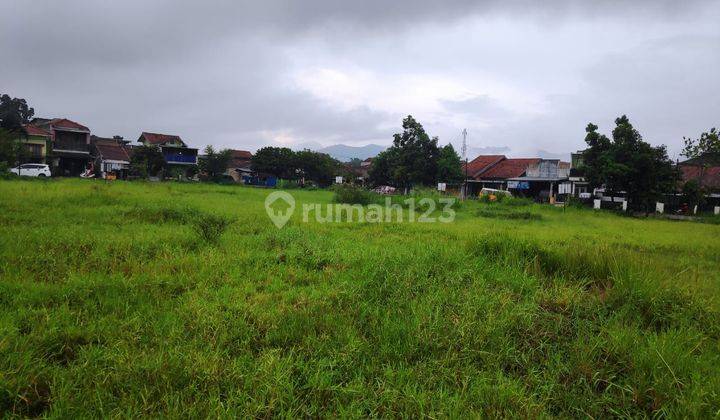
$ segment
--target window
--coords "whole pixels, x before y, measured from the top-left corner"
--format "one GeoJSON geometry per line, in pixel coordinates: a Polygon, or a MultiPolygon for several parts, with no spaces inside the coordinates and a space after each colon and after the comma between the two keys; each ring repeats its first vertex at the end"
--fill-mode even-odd
{"type": "Polygon", "coordinates": [[[42,156],[42,152],[43,146],[39,144],[25,144],[26,148],[28,149],[32,156],[33,157],[40,157],[42,156]]]}

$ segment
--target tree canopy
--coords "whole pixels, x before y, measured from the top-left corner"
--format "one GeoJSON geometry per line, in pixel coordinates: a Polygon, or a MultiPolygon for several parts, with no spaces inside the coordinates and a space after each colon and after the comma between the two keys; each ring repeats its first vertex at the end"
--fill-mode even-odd
{"type": "Polygon", "coordinates": [[[411,187],[415,185],[431,186],[439,181],[444,182],[458,181],[462,179],[461,164],[459,157],[450,144],[439,149],[437,137],[430,138],[420,123],[411,116],[407,116],[403,121],[403,132],[393,135],[393,145],[374,159],[369,173],[371,182],[376,185],[389,184],[398,187],[411,187]]]}
{"type": "Polygon", "coordinates": [[[29,107],[25,99],[13,98],[6,94],[0,95],[0,163],[3,166],[11,166],[16,163],[20,163],[30,155],[28,151],[20,141],[20,137],[24,135],[22,128],[23,125],[28,123],[34,114],[33,108],[29,107]]]}
{"type": "Polygon", "coordinates": [[[209,144],[204,150],[205,156],[198,160],[198,169],[206,174],[207,177],[211,180],[218,181],[226,172],[232,158],[230,149],[225,149],[217,151],[209,144]]]}
{"type": "Polygon", "coordinates": [[[329,185],[333,179],[340,171],[340,163],[329,155],[309,150],[295,152],[288,148],[272,147],[265,147],[258,150],[252,158],[251,166],[254,171],[271,174],[283,179],[294,180],[308,180],[313,181],[320,185],[329,185]]]}
{"type": "Polygon", "coordinates": [[[2,94],[0,97],[0,128],[11,131],[18,131],[22,128],[23,124],[27,124],[34,115],[34,109],[29,107],[25,99],[17,98],[12,98],[6,94],[2,94]]]}
{"type": "Polygon", "coordinates": [[[456,183],[462,181],[464,177],[462,170],[462,164],[461,159],[451,144],[448,144],[440,149],[440,154],[438,160],[438,182],[456,183]]]}
{"type": "Polygon", "coordinates": [[[703,132],[698,139],[687,138],[683,137],[684,143],[684,147],[682,155],[690,159],[702,157],[708,160],[708,163],[716,164],[720,164],[720,131],[713,127],[707,132],[703,132]]]}
{"type": "Polygon", "coordinates": [[[591,123],[587,126],[585,140],[588,146],[583,155],[586,178],[593,187],[604,187],[611,192],[625,192],[631,208],[647,210],[662,193],[674,190],[678,174],[667,154],[665,146],[654,147],[643,140],[641,135],[632,125],[627,116],[623,115],[615,120],[616,126],[612,133],[612,139],[597,132],[598,126],[591,123]]]}
{"type": "Polygon", "coordinates": [[[133,148],[130,164],[131,171],[145,178],[149,176],[157,176],[165,167],[165,160],[159,147],[155,145],[141,145],[133,148]]]}

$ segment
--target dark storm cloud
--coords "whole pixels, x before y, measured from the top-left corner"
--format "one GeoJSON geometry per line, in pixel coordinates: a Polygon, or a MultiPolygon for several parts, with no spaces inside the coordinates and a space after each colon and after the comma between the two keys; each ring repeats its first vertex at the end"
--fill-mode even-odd
{"type": "MultiPolygon", "coordinates": [[[[293,78],[299,66],[327,66],[339,63],[371,68],[380,78],[391,74],[398,78],[417,70],[417,57],[407,58],[403,47],[416,31],[443,33],[467,19],[506,19],[508,27],[499,37],[512,37],[513,25],[530,25],[552,33],[558,24],[600,19],[609,22],[631,22],[628,31],[641,30],[646,25],[664,25],[706,23],[716,17],[717,7],[706,13],[709,2],[643,1],[469,1],[380,1],[349,2],[328,0],[179,2],[169,1],[38,1],[34,2],[6,1],[0,4],[0,91],[27,98],[41,116],[65,116],[85,123],[101,135],[120,134],[135,138],[143,129],[176,133],[193,140],[194,144],[255,148],[269,142],[389,142],[393,130],[388,124],[415,110],[412,102],[396,109],[360,104],[348,108],[326,100],[299,86],[293,78]],[[327,56],[304,56],[301,64],[292,56],[299,51],[327,51],[327,56]],[[361,59],[354,56],[364,46],[372,52],[361,59]]],[[[633,111],[642,123],[676,134],[687,129],[702,130],[717,113],[718,83],[712,74],[717,74],[717,38],[689,35],[642,45],[617,46],[615,53],[601,56],[578,77],[596,99],[576,94],[551,96],[541,115],[526,115],[483,93],[467,99],[439,98],[443,112],[428,116],[442,136],[460,129],[445,121],[453,116],[482,120],[489,126],[481,131],[484,141],[496,143],[475,146],[522,148],[529,132],[547,135],[538,146],[550,150],[574,148],[576,130],[592,118],[607,119],[616,113],[633,111]],[[673,58],[688,61],[680,66],[673,58]]],[[[515,73],[512,80],[521,90],[535,83],[533,71],[508,60],[507,69],[481,60],[484,51],[475,51],[464,63],[467,75],[480,68],[499,74],[515,73]]],[[[439,75],[445,70],[432,64],[446,61],[442,45],[428,45],[422,52],[422,61],[439,75]]],[[[464,42],[462,38],[443,42],[464,42]]],[[[472,32],[462,36],[472,40],[472,32]]]]}

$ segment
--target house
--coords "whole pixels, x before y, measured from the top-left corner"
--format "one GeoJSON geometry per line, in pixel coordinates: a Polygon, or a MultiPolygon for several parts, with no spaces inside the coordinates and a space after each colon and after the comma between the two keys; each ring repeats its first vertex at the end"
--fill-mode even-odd
{"type": "Polygon", "coordinates": [[[570,194],[579,198],[582,194],[589,194],[589,182],[586,181],[585,176],[585,171],[583,167],[584,163],[584,151],[578,151],[571,154],[571,160],[569,176],[570,190],[570,194]]]}
{"type": "Polygon", "coordinates": [[[677,164],[681,174],[682,184],[692,180],[696,180],[702,188],[709,192],[720,192],[720,156],[714,156],[707,154],[702,156],[684,161],[677,164]]]}
{"type": "Polygon", "coordinates": [[[508,181],[517,177],[523,176],[530,165],[538,163],[541,159],[539,158],[508,158],[503,155],[481,155],[470,162],[463,169],[468,175],[468,192],[470,196],[475,195],[483,188],[489,188],[501,190],[508,190],[508,181]]]}
{"type": "Polygon", "coordinates": [[[177,135],[173,135],[143,132],[138,139],[138,143],[148,146],[153,145],[159,147],[164,157],[167,166],[170,173],[186,177],[191,177],[195,172],[197,163],[198,149],[188,147],[186,143],[177,135]]]}
{"type": "Polygon", "coordinates": [[[23,133],[20,138],[20,141],[27,150],[29,155],[26,162],[18,162],[21,163],[47,163],[48,159],[48,153],[51,148],[51,134],[47,131],[29,124],[25,124],[22,129],[23,133]]]}
{"type": "Polygon", "coordinates": [[[564,181],[568,181],[571,163],[556,159],[537,159],[537,161],[528,165],[523,176],[508,178],[507,188],[516,194],[527,197],[532,197],[541,201],[548,201],[553,204],[556,200],[557,194],[569,194],[571,189],[571,184],[564,181]]]}
{"type": "Polygon", "coordinates": [[[374,158],[370,157],[363,160],[360,164],[360,166],[358,172],[358,177],[363,179],[361,180],[367,180],[369,176],[369,172],[372,166],[372,163],[374,158]]]}
{"type": "Polygon", "coordinates": [[[66,176],[76,176],[84,172],[88,165],[92,161],[90,150],[90,129],[83,125],[65,118],[56,118],[52,119],[42,118],[34,118],[29,124],[50,134],[50,142],[52,150],[46,157],[50,164],[54,173],[66,176]]]}
{"type": "Polygon", "coordinates": [[[235,182],[245,182],[243,180],[252,176],[251,164],[252,156],[253,156],[251,152],[242,150],[230,150],[231,158],[227,171],[227,175],[231,176],[235,182]]]}
{"type": "Polygon", "coordinates": [[[95,136],[91,136],[91,141],[92,151],[95,158],[95,166],[96,174],[102,178],[110,176],[126,180],[130,167],[131,148],[126,140],[119,136],[115,136],[111,138],[104,138],[95,136]]]}

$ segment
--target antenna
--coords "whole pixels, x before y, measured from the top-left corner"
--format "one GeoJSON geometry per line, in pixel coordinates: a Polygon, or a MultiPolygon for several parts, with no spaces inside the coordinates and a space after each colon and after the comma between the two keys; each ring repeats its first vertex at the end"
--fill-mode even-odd
{"type": "Polygon", "coordinates": [[[463,142],[462,143],[462,157],[465,162],[465,174],[463,186],[462,191],[462,198],[463,200],[467,197],[468,181],[467,182],[468,174],[468,168],[467,145],[467,129],[464,128],[462,131],[463,142]]]}

